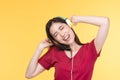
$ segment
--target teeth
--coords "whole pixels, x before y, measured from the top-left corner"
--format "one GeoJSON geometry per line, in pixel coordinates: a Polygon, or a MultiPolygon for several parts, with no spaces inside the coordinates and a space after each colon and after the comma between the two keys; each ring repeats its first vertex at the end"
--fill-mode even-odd
{"type": "Polygon", "coordinates": [[[64,38],[65,42],[69,37],[69,35],[66,35],[64,38]]]}

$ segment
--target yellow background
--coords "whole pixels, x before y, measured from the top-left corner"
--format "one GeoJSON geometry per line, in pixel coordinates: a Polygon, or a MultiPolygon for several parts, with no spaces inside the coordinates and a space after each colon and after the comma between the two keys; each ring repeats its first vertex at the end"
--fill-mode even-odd
{"type": "MultiPolygon", "coordinates": [[[[45,27],[46,22],[51,18],[57,16],[69,17],[73,15],[79,15],[83,16],[88,15],[93,16],[91,15],[98,16],[108,16],[110,19],[110,28],[108,36],[103,48],[101,55],[98,59],[95,65],[95,67],[92,80],[120,80],[120,47],[119,49],[120,41],[120,0],[0,0],[0,80],[27,80],[25,77],[25,73],[27,66],[37,47],[41,40],[45,39],[46,38],[45,27]]],[[[93,39],[97,33],[98,27],[91,25],[81,23],[77,25],[76,30],[77,33],[82,42],[87,42],[93,39]]],[[[54,70],[53,68],[49,70],[51,71],[46,71],[31,80],[53,80],[54,76],[54,70]]]]}

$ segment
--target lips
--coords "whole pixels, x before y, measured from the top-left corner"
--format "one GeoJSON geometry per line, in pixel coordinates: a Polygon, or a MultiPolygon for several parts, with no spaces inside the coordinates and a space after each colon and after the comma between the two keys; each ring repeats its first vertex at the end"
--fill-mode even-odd
{"type": "Polygon", "coordinates": [[[63,40],[66,41],[68,41],[70,38],[70,34],[69,34],[65,36],[64,36],[63,40]]]}

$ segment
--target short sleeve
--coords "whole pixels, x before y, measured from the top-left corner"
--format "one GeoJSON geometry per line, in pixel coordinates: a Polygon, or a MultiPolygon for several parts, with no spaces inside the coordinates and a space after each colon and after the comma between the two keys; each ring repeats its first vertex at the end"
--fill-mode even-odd
{"type": "Polygon", "coordinates": [[[96,39],[94,39],[89,43],[88,44],[89,53],[91,56],[96,58],[100,56],[101,50],[100,51],[98,54],[94,43],[94,40],[96,39]]]}
{"type": "Polygon", "coordinates": [[[40,59],[39,57],[38,63],[42,65],[44,68],[48,70],[53,66],[52,59],[53,55],[52,57],[53,51],[53,49],[51,47],[40,59]]]}

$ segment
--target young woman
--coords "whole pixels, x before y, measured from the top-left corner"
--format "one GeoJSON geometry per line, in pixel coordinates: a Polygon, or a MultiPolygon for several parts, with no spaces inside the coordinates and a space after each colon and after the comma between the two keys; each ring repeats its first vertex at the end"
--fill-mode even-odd
{"type": "Polygon", "coordinates": [[[72,16],[71,19],[72,23],[76,24],[81,22],[86,23],[92,24],[98,26],[99,28],[97,35],[93,40],[88,43],[84,44],[81,43],[78,38],[73,29],[68,25],[67,24],[65,20],[59,17],[56,17],[48,21],[48,22],[46,25],[46,32],[49,39],[43,40],[39,45],[37,49],[28,66],[28,68],[26,72],[26,76],[27,78],[31,78],[39,74],[45,70],[45,69],[49,70],[51,67],[55,67],[55,79],[53,80],[91,80],[95,62],[96,62],[96,60],[99,55],[107,36],[109,28],[109,20],[107,17],[89,16],[72,16]],[[49,49],[40,59],[39,57],[43,50],[49,47],[49,49]]]}

